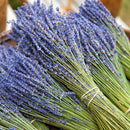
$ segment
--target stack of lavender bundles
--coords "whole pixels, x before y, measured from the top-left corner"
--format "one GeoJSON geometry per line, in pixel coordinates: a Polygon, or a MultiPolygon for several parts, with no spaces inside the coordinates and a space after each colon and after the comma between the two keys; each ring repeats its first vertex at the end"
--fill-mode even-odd
{"type": "Polygon", "coordinates": [[[76,43],[79,42],[77,30],[75,28],[71,28],[69,18],[65,16],[61,16],[58,11],[56,14],[51,5],[47,10],[44,4],[40,5],[39,1],[33,5],[26,5],[18,9],[17,14],[17,23],[14,23],[12,27],[13,30],[12,35],[13,39],[18,42],[19,48],[26,56],[37,60],[39,64],[43,66],[49,74],[53,76],[58,82],[60,82],[68,87],[77,94],[79,99],[83,100],[95,118],[97,122],[100,129],[128,129],[130,126],[129,119],[105,97],[94,82],[89,70],[89,66],[86,66],[84,59],[85,59],[81,48],[82,48],[80,43],[76,43]]]}
{"type": "Polygon", "coordinates": [[[45,122],[45,123],[65,129],[82,129],[80,130],[89,129],[98,129],[98,128],[92,116],[85,108],[76,97],[74,92],[71,92],[67,90],[69,89],[64,89],[63,85],[59,84],[48,74],[44,68],[39,65],[37,61],[31,59],[26,57],[20,53],[15,51],[17,50],[11,47],[10,46],[7,50],[2,46],[1,45],[0,63],[0,67],[1,71],[0,76],[2,80],[0,82],[1,91],[0,96],[1,96],[5,97],[8,102],[11,102],[15,104],[20,112],[21,112],[26,116],[35,120],[36,119],[41,122],[45,122]]]}
{"type": "Polygon", "coordinates": [[[95,82],[106,96],[116,105],[124,112],[128,112],[127,111],[130,107],[130,89],[129,84],[125,75],[122,67],[119,61],[117,50],[116,42],[114,38],[112,37],[111,36],[108,30],[102,31],[102,29],[98,26],[94,24],[87,19],[80,15],[76,13],[71,13],[71,17],[70,21],[75,20],[75,24],[70,24],[71,28],[75,28],[77,31],[80,42],[79,43],[77,42],[78,45],[81,49],[85,59],[84,58],[86,66],[89,66],[92,76],[93,77],[95,82]]]}
{"type": "Polygon", "coordinates": [[[16,106],[11,102],[7,101],[4,97],[1,96],[2,95],[1,93],[4,91],[0,91],[0,125],[0,129],[5,130],[22,130],[20,129],[29,130],[37,130],[37,128],[36,128],[32,125],[30,121],[29,121],[24,117],[22,115],[18,110],[16,106]]]}
{"type": "Polygon", "coordinates": [[[100,0],[86,0],[84,5],[81,5],[80,8],[80,15],[84,16],[85,18],[90,20],[90,21],[104,30],[104,34],[106,34],[106,31],[110,33],[112,37],[116,40],[117,44],[118,53],[120,58],[120,62],[122,63],[123,67],[128,78],[130,79],[130,45],[129,41],[124,32],[117,24],[115,20],[110,13],[104,6],[101,2],[100,0]]]}

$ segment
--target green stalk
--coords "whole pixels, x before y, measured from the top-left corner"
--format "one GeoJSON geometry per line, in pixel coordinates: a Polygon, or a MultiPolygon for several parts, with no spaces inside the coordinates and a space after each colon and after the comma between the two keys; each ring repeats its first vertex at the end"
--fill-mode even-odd
{"type": "Polygon", "coordinates": [[[49,130],[49,128],[42,122],[39,121],[35,119],[32,121],[32,124],[39,130],[49,130]]]}
{"type": "MultiPolygon", "coordinates": [[[[9,129],[9,127],[12,127],[16,129],[17,130],[22,130],[20,129],[29,130],[38,130],[30,123],[32,122],[30,122],[20,113],[16,113],[11,109],[13,108],[9,108],[9,104],[11,104],[11,103],[5,100],[5,97],[4,100],[6,101],[7,105],[7,106],[4,104],[0,102],[1,103],[0,106],[0,118],[1,116],[0,121],[0,128],[6,127],[4,128],[9,129]]],[[[12,106],[15,108],[12,109],[18,109],[14,107],[16,106],[12,106]]],[[[1,98],[0,101],[3,100],[3,98],[1,98]]]]}
{"type": "MultiPolygon", "coordinates": [[[[128,124],[128,128],[130,124],[125,122],[129,121],[129,119],[119,110],[105,97],[103,95],[100,90],[95,98],[92,101],[89,105],[89,109],[95,118],[97,122],[97,123],[101,122],[99,123],[103,122],[103,124],[98,124],[100,126],[103,125],[103,128],[110,129],[110,128],[113,129],[116,127],[117,129],[121,129],[119,128],[122,127],[122,129],[128,129],[127,126],[128,124]],[[113,109],[117,109],[115,114],[115,110],[113,109]],[[118,119],[121,117],[123,119],[118,119]],[[122,124],[121,126],[119,125],[120,123],[122,124]],[[103,112],[104,110],[104,114],[103,112]],[[103,99],[102,97],[103,96],[103,99]],[[100,117],[102,118],[99,118],[100,117]],[[110,123],[111,122],[113,123],[110,123]]],[[[54,74],[52,74],[53,77],[60,82],[66,85],[71,89],[77,93],[77,95],[81,98],[86,92],[86,90],[81,86],[81,87],[75,82],[70,78],[65,76],[64,74],[64,76],[67,80],[64,79],[64,80],[59,77],[58,75],[54,74]],[[79,89],[76,89],[77,88],[79,89]]],[[[74,68],[72,68],[75,67],[75,72],[81,71],[80,76],[76,73],[76,75],[72,75],[84,86],[84,88],[89,88],[86,85],[85,81],[89,81],[93,78],[87,73],[86,73],[82,67],[77,63],[71,60],[70,62],[72,65],[72,67],[70,66],[69,65],[69,69],[65,69],[69,71],[67,72],[71,72],[69,70],[71,67],[73,71],[74,68]]],[[[93,97],[94,93],[93,91],[89,98],[84,98],[84,100],[85,104],[89,104],[88,103],[93,97]]],[[[95,83],[93,81],[89,82],[91,86],[96,87],[95,83]]],[[[65,63],[59,63],[63,65],[65,63]]],[[[68,60],[70,60],[69,57],[68,60]]]]}
{"type": "Polygon", "coordinates": [[[121,31],[120,34],[116,31],[118,30],[116,30],[112,27],[108,25],[107,24],[109,31],[110,29],[111,34],[115,33],[117,38],[117,44],[118,54],[121,56],[120,61],[121,62],[124,69],[126,75],[129,80],[130,78],[130,43],[124,31],[120,28],[121,31]],[[126,52],[124,52],[125,49],[126,52]]]}
{"type": "Polygon", "coordinates": [[[0,124],[3,125],[1,126],[0,127],[1,129],[2,127],[3,126],[4,127],[8,129],[10,126],[14,128],[16,128],[16,130],[22,130],[20,129],[29,130],[38,130],[36,128],[23,117],[21,116],[19,117],[16,115],[9,114],[9,118],[7,119],[3,117],[0,119],[0,124]]]}

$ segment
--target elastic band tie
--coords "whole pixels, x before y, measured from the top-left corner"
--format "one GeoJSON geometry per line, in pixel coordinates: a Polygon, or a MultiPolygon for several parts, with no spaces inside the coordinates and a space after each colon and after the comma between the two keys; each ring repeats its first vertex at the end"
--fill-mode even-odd
{"type": "Polygon", "coordinates": [[[85,93],[86,93],[81,96],[81,99],[83,101],[86,98],[93,94],[91,94],[92,91],[95,89],[98,89],[97,91],[95,92],[95,94],[92,98],[88,103],[87,106],[89,106],[89,105],[97,95],[99,91],[99,88],[98,87],[95,87],[85,93]],[[90,93],[90,94],[89,94],[90,93]]]}

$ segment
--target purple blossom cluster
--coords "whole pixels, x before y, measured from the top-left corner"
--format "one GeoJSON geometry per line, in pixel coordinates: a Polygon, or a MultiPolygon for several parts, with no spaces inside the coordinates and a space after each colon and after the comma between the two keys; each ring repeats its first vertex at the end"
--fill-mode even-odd
{"type": "MultiPolygon", "coordinates": [[[[26,5],[18,10],[16,13],[17,13],[17,23],[14,23],[12,27],[13,29],[13,34],[12,34],[14,38],[18,43],[22,50],[22,51],[28,55],[32,54],[37,56],[34,57],[38,57],[35,50],[37,49],[45,58],[46,60],[46,55],[50,55],[53,60],[58,60],[58,56],[59,56],[62,61],[67,62],[68,62],[68,58],[66,57],[64,53],[66,53],[68,57],[75,62],[79,62],[82,67],[86,68],[85,63],[88,65],[92,62],[97,64],[97,57],[101,63],[106,65],[113,73],[119,73],[116,69],[113,64],[113,59],[114,55],[117,55],[116,41],[111,35],[108,29],[107,29],[102,26],[100,27],[94,24],[88,19],[84,18],[85,17],[80,14],[71,14],[71,18],[65,17],[67,16],[62,16],[58,13],[55,13],[52,4],[47,10],[44,4],[40,5],[36,3],[34,7],[34,5],[29,5],[31,6],[26,5]],[[58,54],[57,58],[55,54],[58,54]]],[[[49,64],[51,64],[51,60],[47,57],[49,64]]],[[[53,66],[54,65],[50,65],[51,70],[52,70],[53,66]]],[[[55,71],[53,70],[55,74],[56,72],[55,71]]]]}
{"type": "MultiPolygon", "coordinates": [[[[41,114],[46,120],[50,120],[61,124],[66,125],[73,122],[75,119],[78,123],[75,127],[83,128],[84,129],[88,122],[86,121],[87,117],[85,119],[82,113],[84,112],[89,115],[91,118],[91,116],[87,111],[85,112],[85,111],[79,100],[76,98],[76,94],[73,92],[68,91],[63,85],[60,85],[48,74],[46,69],[42,67],[41,66],[36,60],[33,60],[20,53],[16,48],[10,47],[7,49],[4,48],[4,46],[0,46],[0,75],[1,79],[0,84],[1,89],[0,92],[0,97],[3,97],[11,103],[15,104],[20,111],[24,113],[25,111],[30,114],[34,112],[37,113],[41,113],[41,114]],[[71,118],[76,114],[74,114],[76,110],[78,114],[75,117],[76,119],[71,118]],[[72,114],[70,114],[66,118],[66,113],[71,111],[72,114]],[[77,118],[80,116],[80,119],[77,118]],[[72,110],[69,109],[71,108],[72,110]]],[[[90,118],[89,123],[93,124],[92,128],[96,126],[90,118]]],[[[14,107],[11,108],[15,113],[17,109],[14,107]]],[[[1,104],[5,105],[3,102],[1,104]]],[[[9,106],[10,107],[14,105],[9,106]]],[[[34,116],[35,118],[35,113],[34,116]]]]}
{"type": "Polygon", "coordinates": [[[113,69],[114,64],[113,62],[113,58],[115,55],[117,56],[116,40],[112,37],[111,36],[110,32],[108,30],[104,30],[100,27],[94,24],[87,19],[80,15],[76,13],[71,13],[71,18],[75,20],[76,21],[75,26],[78,28],[80,41],[80,45],[78,45],[82,47],[82,52],[84,56],[85,63],[87,64],[94,63],[98,64],[101,63],[105,65],[109,68],[109,70],[118,71],[115,68],[114,69],[113,69]]]}
{"type": "MultiPolygon", "coordinates": [[[[35,4],[35,8],[31,5],[24,6],[23,10],[22,8],[18,9],[18,14],[22,12],[22,17],[18,15],[17,21],[18,22],[13,24],[13,32],[12,36],[15,37],[15,40],[18,41],[18,44],[22,52],[26,54],[26,56],[30,56],[38,60],[40,64],[41,64],[48,70],[53,74],[59,76],[62,80],[66,80],[68,82],[68,78],[84,88],[85,88],[74,76],[75,74],[69,67],[68,65],[74,67],[74,64],[79,64],[79,66],[83,67],[85,72],[87,69],[87,73],[89,73],[89,71],[86,67],[83,54],[81,53],[81,49],[79,49],[77,43],[76,44],[77,39],[75,39],[76,36],[74,31],[76,31],[69,25],[73,23],[73,21],[68,20],[67,16],[62,16],[58,13],[54,13],[53,6],[51,6],[47,9],[45,9],[45,5],[41,5],[35,4]],[[37,14],[37,10],[41,9],[37,14]],[[40,11],[43,14],[39,14],[40,11]],[[22,29],[23,33],[20,33],[22,29]],[[31,15],[29,15],[30,13],[31,12],[31,15]],[[29,13],[28,11],[29,8],[29,13]]],[[[79,68],[74,68],[77,69],[79,68]]]]}
{"type": "Polygon", "coordinates": [[[79,9],[80,10],[80,14],[91,21],[92,22],[97,25],[100,26],[103,26],[103,27],[104,29],[105,27],[106,26],[112,26],[115,29],[119,32],[121,33],[122,32],[120,28],[117,24],[115,20],[108,9],[104,6],[100,0],[85,0],[84,5],[81,5],[79,9]],[[104,26],[103,25],[106,25],[104,26]]]}
{"type": "Polygon", "coordinates": [[[5,117],[3,116],[5,116],[7,120],[9,117],[10,120],[11,116],[9,116],[9,113],[14,113],[18,115],[20,115],[20,113],[16,106],[16,105],[11,102],[8,102],[4,96],[3,98],[1,93],[0,96],[1,94],[0,101],[0,117],[1,119],[5,117]],[[7,118],[7,117],[8,117],[8,118],[7,118]]]}
{"type": "Polygon", "coordinates": [[[106,34],[105,30],[106,31],[107,30],[111,33],[111,37],[113,37],[117,42],[117,46],[119,46],[119,47],[124,54],[130,55],[130,50],[129,41],[126,35],[119,25],[118,25],[108,9],[104,6],[100,0],[86,0],[84,4],[85,5],[81,5],[79,10],[80,10],[79,12],[81,13],[78,13],[84,17],[89,20],[96,25],[97,25],[102,28],[102,31],[103,29],[106,34]]]}

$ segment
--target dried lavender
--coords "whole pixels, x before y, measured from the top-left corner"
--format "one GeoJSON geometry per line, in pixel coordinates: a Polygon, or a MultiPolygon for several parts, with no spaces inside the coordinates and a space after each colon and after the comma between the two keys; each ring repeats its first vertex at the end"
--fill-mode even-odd
{"type": "Polygon", "coordinates": [[[18,110],[16,106],[13,103],[6,100],[5,97],[2,97],[1,94],[2,91],[0,91],[0,129],[5,130],[7,129],[12,130],[22,130],[20,129],[29,130],[37,130],[37,128],[36,128],[24,117],[22,115],[18,110]]]}
{"type": "Polygon", "coordinates": [[[115,39],[110,35],[109,31],[105,30],[105,34],[101,27],[100,28],[82,16],[76,13],[75,14],[71,14],[71,18],[76,20],[75,21],[75,25],[73,24],[72,23],[71,28],[75,28],[76,32],[77,31],[76,35],[78,35],[79,39],[80,42],[77,42],[78,46],[82,49],[83,56],[84,55],[86,66],[89,66],[93,78],[96,83],[105,95],[114,103],[124,112],[126,112],[130,107],[130,100],[129,102],[130,96],[130,91],[129,84],[126,78],[122,67],[119,62],[115,39]],[[80,46],[81,43],[81,48],[80,46]]]}
{"type": "Polygon", "coordinates": [[[63,84],[66,85],[77,94],[79,98],[81,98],[88,107],[91,112],[94,116],[98,124],[101,129],[129,129],[129,119],[105,97],[96,85],[93,80],[88,69],[85,64],[84,60],[84,56],[82,54],[81,50],[77,44],[75,38],[74,29],[70,27],[67,17],[66,17],[54,12],[51,5],[47,10],[44,4],[40,5],[39,1],[33,5],[27,5],[17,10],[17,22],[12,25],[13,31],[12,35],[18,43],[20,48],[22,52],[28,56],[37,60],[47,71],[50,74],[57,80],[63,84]]]}
{"type": "Polygon", "coordinates": [[[45,124],[44,123],[39,121],[35,119],[32,121],[31,121],[34,126],[39,130],[49,130],[49,127],[45,124]]]}
{"type": "Polygon", "coordinates": [[[120,61],[122,64],[126,74],[129,79],[130,77],[130,46],[129,41],[123,30],[117,24],[115,20],[108,10],[105,7],[100,1],[101,0],[86,0],[84,5],[81,5],[80,8],[80,14],[85,17],[85,18],[90,20],[92,22],[97,25],[104,30],[104,34],[106,34],[106,31],[111,33],[111,36],[115,39],[117,43],[117,47],[120,60],[120,61]]]}
{"type": "Polygon", "coordinates": [[[31,59],[26,57],[20,53],[15,51],[15,49],[11,48],[6,49],[2,46],[0,50],[1,50],[0,59],[1,59],[0,64],[1,73],[0,74],[1,79],[0,83],[1,91],[0,97],[1,96],[5,97],[8,101],[13,102],[18,107],[19,111],[30,117],[35,118],[40,121],[52,125],[65,129],[83,129],[81,130],[88,129],[98,129],[98,128],[92,116],[79,101],[76,97],[74,92],[71,92],[66,89],[62,89],[64,88],[64,86],[59,84],[47,73],[45,69],[40,66],[37,61],[31,59]]]}

